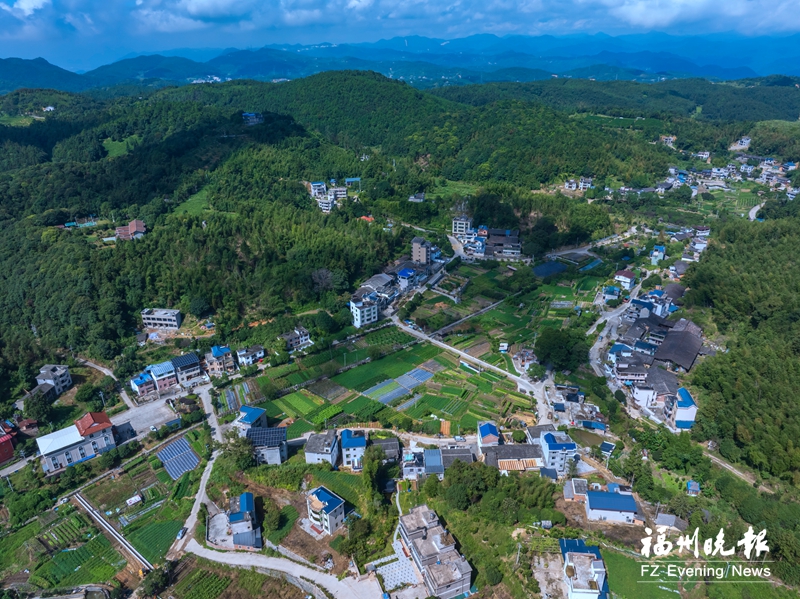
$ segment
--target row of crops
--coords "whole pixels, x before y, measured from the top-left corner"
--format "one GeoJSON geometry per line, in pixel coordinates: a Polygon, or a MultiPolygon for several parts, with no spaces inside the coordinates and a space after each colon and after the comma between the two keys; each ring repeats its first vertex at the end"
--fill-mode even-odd
{"type": "Polygon", "coordinates": [[[180,599],[215,599],[231,584],[231,579],[205,570],[199,570],[182,580],[174,589],[173,594],[180,599]]]}
{"type": "Polygon", "coordinates": [[[76,550],[65,550],[54,555],[34,572],[29,582],[45,588],[60,587],[68,587],[92,583],[100,583],[110,580],[126,563],[124,559],[111,545],[104,535],[97,535],[84,545],[76,550]]]}
{"type": "Polygon", "coordinates": [[[329,471],[320,471],[314,473],[314,477],[319,483],[339,496],[352,505],[356,506],[360,506],[360,502],[362,485],[362,480],[360,476],[343,472],[329,471]]]}
{"type": "Polygon", "coordinates": [[[147,524],[126,536],[131,544],[149,561],[155,563],[159,562],[169,549],[182,526],[182,521],[171,521],[159,522],[155,521],[147,524]]]}
{"type": "Polygon", "coordinates": [[[81,539],[87,534],[86,530],[90,525],[85,516],[81,514],[75,514],[65,519],[50,530],[45,536],[46,541],[51,545],[58,547],[67,547],[81,539]]]}

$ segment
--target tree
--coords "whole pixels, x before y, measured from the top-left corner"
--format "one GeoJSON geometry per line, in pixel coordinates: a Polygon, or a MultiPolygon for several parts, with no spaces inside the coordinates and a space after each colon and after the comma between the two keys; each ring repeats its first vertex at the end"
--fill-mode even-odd
{"type": "Polygon", "coordinates": [[[141,591],[145,596],[154,597],[158,595],[168,587],[170,582],[170,577],[165,568],[157,568],[150,571],[144,578],[140,586],[141,591]]]}
{"type": "Polygon", "coordinates": [[[614,397],[618,402],[622,404],[626,404],[627,399],[625,394],[621,389],[617,389],[614,393],[614,397]]]}
{"type": "Polygon", "coordinates": [[[225,441],[223,445],[223,454],[226,460],[234,466],[236,470],[242,471],[250,468],[255,465],[255,460],[253,454],[252,442],[246,437],[242,437],[234,430],[230,430],[226,432],[224,437],[225,441]]]}
{"type": "Polygon", "coordinates": [[[670,500],[668,506],[671,512],[679,517],[684,519],[689,515],[691,508],[688,497],[683,493],[678,492],[670,500]]]}
{"type": "Polygon", "coordinates": [[[49,399],[47,399],[42,393],[34,393],[26,398],[24,402],[24,412],[27,417],[37,420],[41,423],[45,423],[50,421],[52,412],[52,405],[49,399]]]}
{"type": "Polygon", "coordinates": [[[381,358],[383,354],[379,346],[372,345],[367,348],[367,354],[371,361],[373,361],[381,358]]]}
{"type": "Polygon", "coordinates": [[[433,498],[437,496],[439,492],[440,486],[440,481],[436,475],[429,475],[423,485],[423,491],[427,498],[433,498]]]}
{"type": "Polygon", "coordinates": [[[75,402],[86,403],[95,400],[97,395],[97,388],[93,385],[89,383],[85,383],[79,387],[75,395],[75,402]]]}
{"type": "Polygon", "coordinates": [[[264,515],[263,526],[266,532],[272,532],[278,529],[280,525],[280,509],[275,502],[275,501],[268,497],[264,498],[263,511],[264,515]]]}
{"type": "Polygon", "coordinates": [[[525,432],[520,430],[514,430],[512,433],[512,438],[515,443],[525,443],[527,438],[525,432]]]}
{"type": "Polygon", "coordinates": [[[210,311],[211,307],[208,302],[206,298],[202,296],[194,296],[191,300],[189,306],[189,312],[196,317],[200,318],[210,311]]]}
{"type": "Polygon", "coordinates": [[[485,577],[488,584],[492,586],[495,586],[500,583],[503,579],[503,575],[497,567],[496,565],[492,564],[487,567],[485,574],[485,577]]]}
{"type": "Polygon", "coordinates": [[[446,500],[453,509],[461,511],[466,510],[470,502],[467,492],[467,488],[462,484],[454,484],[448,488],[445,494],[446,500]]]}
{"type": "Polygon", "coordinates": [[[578,460],[573,459],[569,459],[567,466],[567,477],[572,478],[576,477],[578,473],[578,460]]]}

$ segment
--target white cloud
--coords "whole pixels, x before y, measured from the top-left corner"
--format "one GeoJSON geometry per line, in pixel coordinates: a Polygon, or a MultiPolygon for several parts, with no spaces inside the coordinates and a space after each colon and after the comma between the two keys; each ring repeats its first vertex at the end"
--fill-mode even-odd
{"type": "Polygon", "coordinates": [[[14,4],[10,6],[4,3],[0,3],[0,8],[20,18],[29,17],[39,10],[51,4],[51,0],[17,0],[14,4]]]}

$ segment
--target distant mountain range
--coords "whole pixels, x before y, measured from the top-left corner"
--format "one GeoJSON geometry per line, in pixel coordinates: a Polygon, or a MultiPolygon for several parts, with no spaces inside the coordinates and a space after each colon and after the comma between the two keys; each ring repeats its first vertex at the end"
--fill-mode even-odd
{"type": "Polygon", "coordinates": [[[29,60],[14,58],[0,59],[0,94],[22,87],[45,87],[68,91],[80,91],[126,84],[187,84],[191,82],[246,78],[261,80],[294,79],[325,71],[338,70],[372,70],[393,78],[402,79],[419,88],[427,88],[478,83],[514,81],[527,82],[559,77],[650,82],[668,79],[696,77],[718,80],[746,79],[771,74],[800,75],[800,36],[745,38],[734,34],[687,37],[650,33],[615,37],[602,34],[558,37],[548,36],[510,36],[502,38],[486,34],[451,40],[412,36],[369,43],[301,45],[273,45],[251,50],[227,49],[174,49],[157,54],[147,53],[132,55],[82,74],[70,72],[40,58],[29,60]]]}

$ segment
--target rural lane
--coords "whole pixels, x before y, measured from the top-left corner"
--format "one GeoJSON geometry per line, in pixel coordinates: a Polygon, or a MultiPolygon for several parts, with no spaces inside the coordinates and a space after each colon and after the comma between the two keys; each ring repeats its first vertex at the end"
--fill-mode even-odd
{"type": "MultiPolygon", "coordinates": [[[[97,364],[85,359],[79,359],[80,363],[84,365],[99,371],[104,374],[110,377],[119,383],[119,381],[110,369],[97,364]]],[[[129,408],[134,409],[137,407],[129,397],[123,385],[120,382],[120,395],[123,401],[129,408]]]]}
{"type": "Polygon", "coordinates": [[[765,204],[765,202],[761,202],[763,203],[758,204],[752,208],[749,212],[749,220],[751,221],[755,221],[757,217],[758,212],[765,204]]]}

